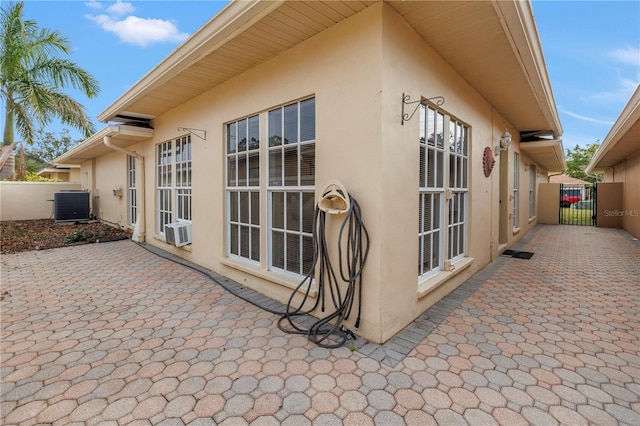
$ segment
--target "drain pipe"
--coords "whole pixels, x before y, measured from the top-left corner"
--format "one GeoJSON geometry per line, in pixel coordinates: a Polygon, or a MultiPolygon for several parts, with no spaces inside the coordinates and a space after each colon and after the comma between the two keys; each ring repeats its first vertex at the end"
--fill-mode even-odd
{"type": "Polygon", "coordinates": [[[107,135],[103,137],[103,141],[104,145],[113,150],[135,157],[139,167],[136,167],[136,205],[138,206],[137,210],[136,221],[132,237],[132,240],[140,243],[145,242],[146,234],[145,205],[145,174],[144,157],[140,154],[112,144],[111,139],[111,135],[120,133],[120,127],[111,125],[113,126],[109,126],[110,131],[107,135]]]}

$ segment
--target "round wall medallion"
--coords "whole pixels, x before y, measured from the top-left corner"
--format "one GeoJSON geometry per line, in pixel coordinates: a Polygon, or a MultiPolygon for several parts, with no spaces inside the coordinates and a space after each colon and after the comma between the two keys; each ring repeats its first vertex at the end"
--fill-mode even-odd
{"type": "Polygon", "coordinates": [[[491,148],[490,147],[486,147],[484,151],[483,160],[483,165],[484,173],[485,177],[489,177],[491,173],[495,163],[495,159],[491,148]]]}

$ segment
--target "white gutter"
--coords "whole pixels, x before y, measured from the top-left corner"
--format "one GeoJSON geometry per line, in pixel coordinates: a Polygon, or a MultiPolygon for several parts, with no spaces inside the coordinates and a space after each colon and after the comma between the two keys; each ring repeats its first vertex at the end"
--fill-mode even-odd
{"type": "Polygon", "coordinates": [[[109,132],[103,138],[104,145],[113,150],[124,153],[128,155],[134,156],[139,164],[135,171],[136,181],[136,200],[137,210],[136,221],[132,237],[132,240],[138,242],[145,242],[146,234],[145,205],[145,174],[144,157],[140,154],[112,144],[111,140],[111,136],[120,133],[120,126],[110,125],[109,128],[109,132]]]}

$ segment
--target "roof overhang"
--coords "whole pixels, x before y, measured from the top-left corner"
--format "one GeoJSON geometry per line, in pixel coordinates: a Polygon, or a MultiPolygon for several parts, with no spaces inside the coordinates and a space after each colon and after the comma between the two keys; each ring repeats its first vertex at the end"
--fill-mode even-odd
{"type": "MultiPolygon", "coordinates": [[[[384,0],[429,44],[503,116],[518,132],[541,131],[557,139],[562,132],[530,3],[516,0],[466,1],[420,1],[384,0]]],[[[98,116],[99,121],[127,122],[122,116],[152,119],[258,65],[373,5],[382,0],[340,1],[254,1],[232,1],[206,24],[98,116]]]]}
{"type": "Polygon", "coordinates": [[[104,137],[111,137],[111,144],[124,148],[139,143],[152,137],[153,133],[153,129],[124,125],[109,125],[99,131],[75,147],[54,159],[54,166],[67,167],[74,164],[77,165],[87,160],[95,158],[114,151],[104,144],[104,137]]]}
{"type": "Polygon", "coordinates": [[[550,172],[563,172],[567,167],[565,161],[563,145],[561,140],[549,140],[547,141],[539,141],[521,142],[519,146],[521,151],[528,156],[538,165],[550,172]]]}
{"type": "Polygon", "coordinates": [[[640,85],[638,85],[625,107],[589,163],[584,172],[589,174],[595,172],[602,172],[614,166],[632,155],[640,152],[640,85]]]}

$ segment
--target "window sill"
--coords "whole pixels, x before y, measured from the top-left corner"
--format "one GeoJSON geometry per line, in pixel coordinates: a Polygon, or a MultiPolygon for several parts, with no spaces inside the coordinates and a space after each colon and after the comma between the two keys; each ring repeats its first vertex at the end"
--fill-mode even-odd
{"type": "MultiPolygon", "coordinates": [[[[304,289],[297,289],[301,281],[292,277],[288,277],[272,272],[263,271],[259,266],[255,266],[232,258],[224,258],[220,260],[223,265],[254,276],[259,278],[301,293],[305,293],[304,289]]],[[[318,294],[317,286],[314,283],[309,293],[309,297],[316,298],[318,294]]]]}
{"type": "Polygon", "coordinates": [[[451,270],[447,271],[442,271],[424,281],[418,285],[418,291],[417,295],[419,300],[424,297],[439,287],[444,283],[469,267],[473,263],[474,259],[470,257],[466,257],[451,264],[451,270]]]}
{"type": "Polygon", "coordinates": [[[537,219],[537,216],[533,216],[529,218],[529,224],[533,222],[537,219]]]}
{"type": "MultiPolygon", "coordinates": [[[[158,234],[154,234],[153,237],[156,240],[163,243],[167,246],[175,247],[175,246],[166,242],[166,240],[164,236],[158,234]]],[[[176,247],[176,248],[184,250],[190,252],[192,252],[191,244],[183,246],[180,247],[176,247]]]]}
{"type": "Polygon", "coordinates": [[[515,228],[513,228],[512,233],[512,235],[516,235],[520,232],[521,228],[519,227],[515,228]]]}

